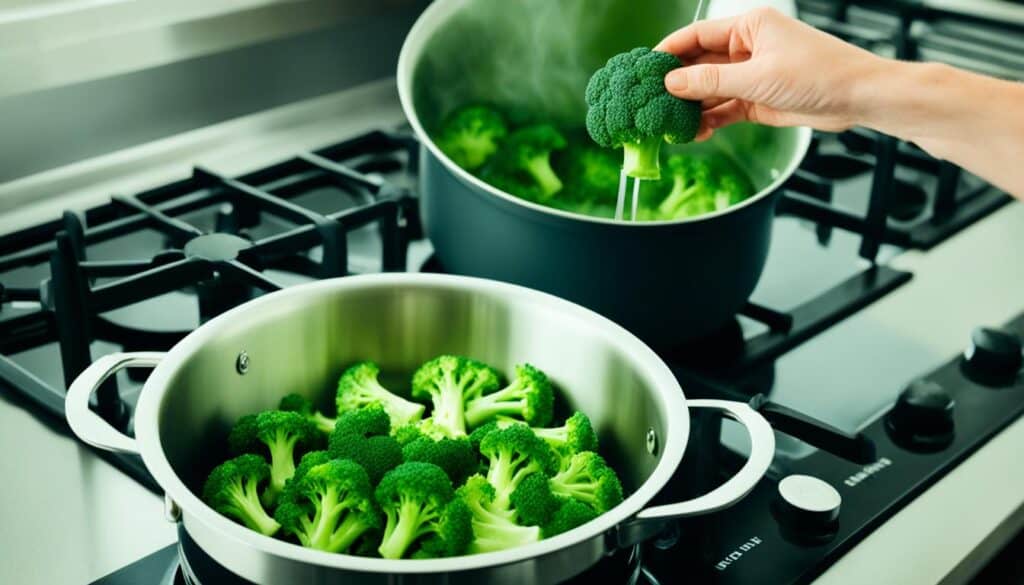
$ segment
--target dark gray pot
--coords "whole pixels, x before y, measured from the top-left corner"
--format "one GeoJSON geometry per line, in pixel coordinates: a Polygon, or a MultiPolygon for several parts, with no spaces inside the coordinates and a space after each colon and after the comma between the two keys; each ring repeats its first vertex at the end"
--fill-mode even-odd
{"type": "Polygon", "coordinates": [[[435,146],[428,132],[448,111],[465,103],[489,102],[511,112],[533,112],[562,125],[580,124],[585,112],[582,96],[588,75],[611,55],[641,44],[653,44],[692,13],[694,2],[660,1],[637,5],[621,0],[584,0],[561,0],[526,0],[504,4],[480,0],[443,0],[423,17],[407,38],[399,61],[398,84],[403,107],[423,147],[421,154],[421,206],[426,229],[445,271],[502,280],[557,294],[607,315],[657,347],[670,347],[710,332],[728,322],[748,299],[762,272],[767,255],[778,187],[799,165],[812,137],[808,128],[774,128],[745,124],[719,130],[710,142],[672,148],[714,152],[730,158],[749,175],[759,192],[743,203],[720,212],[682,221],[632,223],[572,214],[524,201],[494,188],[454,164],[435,146]]]}

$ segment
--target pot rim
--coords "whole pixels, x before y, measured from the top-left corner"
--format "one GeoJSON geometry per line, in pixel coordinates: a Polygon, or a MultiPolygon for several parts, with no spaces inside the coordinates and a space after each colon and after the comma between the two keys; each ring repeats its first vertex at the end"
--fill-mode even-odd
{"type": "Polygon", "coordinates": [[[423,12],[411,28],[400,51],[397,70],[397,85],[401,106],[421,145],[425,148],[459,179],[473,187],[526,209],[581,222],[631,227],[640,229],[708,221],[747,207],[775,192],[789,178],[802,162],[811,144],[812,130],[807,127],[795,127],[797,133],[797,145],[794,155],[784,169],[765,187],[742,202],[714,212],[677,220],[642,221],[638,222],[610,219],[569,212],[534,203],[497,189],[454,163],[434,142],[422,126],[413,102],[412,82],[416,60],[421,54],[432,33],[469,0],[435,0],[423,12]]]}
{"type": "Polygon", "coordinates": [[[678,467],[689,438],[689,414],[683,392],[672,372],[653,350],[625,329],[597,313],[556,296],[511,284],[477,278],[436,274],[394,273],[342,277],[298,285],[259,297],[224,313],[196,329],[171,349],[145,382],[137,406],[135,430],[140,453],[147,468],[169,497],[189,516],[234,542],[275,556],[334,569],[383,573],[444,573],[479,569],[523,561],[564,549],[606,533],[641,510],[664,486],[678,467]],[[205,343],[225,329],[243,321],[249,312],[287,304],[292,298],[341,290],[391,289],[399,287],[455,289],[479,294],[518,297],[518,302],[547,305],[574,317],[594,335],[601,335],[631,359],[654,393],[659,408],[672,423],[666,426],[662,452],[655,468],[639,488],[616,507],[588,523],[559,535],[528,545],[495,552],[438,559],[412,559],[390,560],[323,552],[262,535],[224,517],[202,502],[175,473],[165,455],[160,438],[159,419],[169,383],[181,363],[204,348],[205,343]]]}

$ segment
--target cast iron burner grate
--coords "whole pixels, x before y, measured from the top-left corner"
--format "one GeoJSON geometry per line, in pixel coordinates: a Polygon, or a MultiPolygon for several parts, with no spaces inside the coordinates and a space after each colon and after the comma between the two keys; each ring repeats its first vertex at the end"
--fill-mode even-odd
{"type": "MultiPolygon", "coordinates": [[[[186,288],[196,297],[200,323],[257,295],[285,286],[268,273],[272,270],[314,279],[350,275],[348,236],[370,225],[377,226],[381,271],[405,271],[407,243],[420,236],[415,203],[405,181],[385,181],[382,173],[415,172],[414,141],[404,135],[374,132],[317,151],[300,154],[291,159],[235,179],[197,167],[190,178],[132,196],[119,196],[82,214],[66,211],[62,219],[0,237],[0,273],[13,278],[0,289],[0,381],[63,421],[63,388],[52,387],[8,357],[56,340],[65,387],[92,361],[94,341],[110,342],[126,349],[168,349],[192,328],[166,330],[124,324],[113,316],[120,309],[186,288]],[[150,231],[163,239],[150,258],[125,259],[130,250],[118,249],[116,259],[94,259],[91,252],[124,236],[150,231]],[[318,211],[296,202],[310,193],[333,189],[342,208],[318,211]],[[37,287],[12,285],[19,269],[40,274],[37,287]],[[215,219],[202,228],[187,219],[206,209],[215,219]],[[272,222],[280,229],[267,230],[272,222]]],[[[110,379],[97,393],[94,408],[119,429],[130,430],[130,410],[115,379],[110,379]]],[[[136,456],[106,456],[130,474],[157,490],[136,456]]]]}

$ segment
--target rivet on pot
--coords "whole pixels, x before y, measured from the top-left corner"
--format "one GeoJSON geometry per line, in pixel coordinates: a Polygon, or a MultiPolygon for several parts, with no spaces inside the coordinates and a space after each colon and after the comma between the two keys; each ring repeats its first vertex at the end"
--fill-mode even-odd
{"type": "Polygon", "coordinates": [[[236,369],[239,374],[243,375],[247,373],[249,369],[250,365],[250,359],[246,351],[242,350],[238,355],[236,359],[236,369]]]}
{"type": "Polygon", "coordinates": [[[657,453],[658,445],[658,440],[656,432],[653,428],[649,428],[647,431],[645,440],[646,444],[646,449],[648,453],[653,455],[657,453]]]}

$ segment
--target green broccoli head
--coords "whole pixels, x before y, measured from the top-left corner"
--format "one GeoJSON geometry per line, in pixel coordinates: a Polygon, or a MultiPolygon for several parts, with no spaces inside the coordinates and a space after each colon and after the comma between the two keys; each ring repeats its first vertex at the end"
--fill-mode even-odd
{"type": "Polygon", "coordinates": [[[565,179],[565,187],[558,199],[567,203],[566,207],[585,204],[614,206],[620,178],[621,162],[619,153],[612,149],[601,148],[591,144],[572,143],[555,161],[556,171],[565,179]]]}
{"type": "Polygon", "coordinates": [[[453,519],[446,516],[447,505],[453,499],[453,488],[450,480],[440,467],[426,462],[406,462],[387,473],[376,488],[375,497],[386,518],[382,541],[378,549],[383,558],[396,559],[404,557],[421,543],[421,539],[446,538],[456,530],[444,523],[453,519]]]}
{"type": "Polygon", "coordinates": [[[497,551],[539,541],[543,537],[539,526],[528,526],[517,524],[515,520],[515,513],[511,508],[495,505],[496,491],[482,475],[477,474],[470,477],[457,492],[457,497],[464,502],[470,511],[473,539],[468,549],[471,554],[497,551]]]}
{"type": "Polygon", "coordinates": [[[501,115],[490,107],[474,105],[458,109],[447,117],[435,141],[439,148],[460,167],[472,171],[482,166],[498,149],[500,141],[507,135],[507,126],[501,115]]]}
{"type": "Polygon", "coordinates": [[[701,125],[701,103],[677,98],[665,90],[664,77],[668,72],[680,66],[678,59],[670,54],[639,47],[630,51],[613,56],[606,65],[593,74],[586,89],[585,98],[588,108],[586,120],[587,130],[594,141],[603,147],[623,147],[623,170],[627,175],[638,179],[655,180],[660,178],[659,153],[662,142],[681,143],[692,141],[701,125]]]}
{"type": "Polygon", "coordinates": [[[270,467],[262,457],[252,454],[245,454],[223,463],[212,470],[207,479],[202,492],[204,501],[219,513],[235,520],[255,531],[268,536],[275,534],[281,526],[267,512],[261,503],[260,488],[270,480],[270,467]]]}
{"type": "Polygon", "coordinates": [[[517,523],[525,525],[544,525],[548,522],[559,507],[560,502],[555,496],[549,484],[548,477],[542,473],[533,473],[525,478],[511,494],[510,501],[516,515],[517,523]]]}
{"type": "Polygon", "coordinates": [[[376,484],[388,472],[402,463],[402,448],[394,437],[387,435],[366,436],[350,433],[340,432],[336,429],[332,434],[329,442],[328,451],[332,458],[353,460],[365,469],[372,483],[376,484]]]}
{"type": "Polygon", "coordinates": [[[363,534],[382,525],[381,516],[375,505],[372,488],[367,474],[361,466],[352,461],[333,459],[307,468],[300,479],[293,483],[283,497],[274,516],[285,531],[296,537],[303,546],[329,552],[341,553],[347,551],[363,534]]]}
{"type": "Polygon", "coordinates": [[[455,485],[461,484],[468,476],[476,472],[478,465],[476,453],[469,439],[465,437],[457,439],[443,438],[436,440],[426,436],[422,436],[407,443],[402,449],[402,455],[405,461],[420,461],[435,464],[443,469],[455,485]]]}
{"type": "Polygon", "coordinates": [[[551,166],[551,156],[553,151],[562,150],[568,145],[564,137],[556,128],[548,124],[540,124],[519,129],[510,135],[490,164],[481,171],[481,178],[495,186],[521,197],[542,202],[548,200],[563,188],[562,182],[551,166]]]}
{"type": "Polygon", "coordinates": [[[592,507],[575,499],[566,498],[561,500],[559,506],[548,523],[543,528],[544,537],[549,538],[582,525],[596,518],[598,514],[592,507]]]}
{"type": "Polygon", "coordinates": [[[270,485],[263,495],[264,504],[272,505],[283,488],[285,483],[294,473],[296,456],[303,450],[317,447],[323,436],[312,423],[299,413],[274,410],[241,417],[229,434],[228,443],[233,452],[267,453],[270,458],[270,485]]]}
{"type": "Polygon", "coordinates": [[[598,441],[597,436],[593,429],[589,418],[581,412],[577,411],[564,422],[563,426],[548,428],[533,428],[534,433],[547,442],[560,455],[567,458],[576,453],[583,451],[597,451],[598,441]]]}
{"type": "Polygon", "coordinates": [[[549,446],[534,434],[530,428],[522,424],[514,424],[506,428],[499,428],[485,435],[480,443],[480,452],[488,461],[487,480],[496,490],[495,504],[503,509],[509,507],[511,495],[525,478],[535,473],[549,474],[553,472],[555,467],[555,459],[549,446]]]}
{"type": "Polygon", "coordinates": [[[465,412],[466,422],[472,427],[479,426],[499,416],[516,417],[533,426],[544,426],[550,422],[553,409],[553,390],[550,382],[543,372],[529,364],[516,365],[516,377],[504,388],[469,401],[465,412]]]}
{"type": "Polygon", "coordinates": [[[292,393],[283,397],[279,404],[278,409],[284,411],[298,412],[307,418],[311,422],[323,433],[328,434],[333,430],[336,420],[325,416],[314,408],[312,402],[303,396],[296,393],[292,393]]]}
{"type": "Polygon", "coordinates": [[[575,499],[592,507],[599,513],[604,513],[623,501],[623,492],[621,484],[617,476],[600,455],[591,451],[585,451],[573,455],[568,465],[553,476],[550,481],[551,488],[555,495],[575,499]]]}
{"type": "Polygon", "coordinates": [[[401,426],[419,420],[422,416],[425,409],[423,405],[412,402],[390,392],[378,382],[379,368],[374,362],[364,361],[351,366],[341,376],[338,383],[336,400],[339,413],[375,404],[379,404],[389,414],[392,425],[401,426]]]}
{"type": "MultiPolygon", "coordinates": [[[[476,428],[470,433],[469,438],[472,446],[475,451],[479,451],[482,440],[486,435],[499,428],[499,422],[496,420],[487,423],[476,428]]],[[[502,428],[509,426],[510,425],[504,424],[502,428]]]]}
{"type": "Polygon", "coordinates": [[[481,362],[460,356],[442,355],[427,362],[418,368],[412,377],[412,397],[423,400],[430,399],[433,405],[430,419],[433,429],[443,432],[446,436],[454,438],[467,436],[464,412],[466,403],[498,388],[500,383],[497,371],[481,362]]]}
{"type": "Polygon", "coordinates": [[[494,164],[490,164],[482,168],[479,174],[481,179],[496,188],[524,200],[538,202],[546,200],[539,186],[529,177],[521,173],[511,172],[494,164]]]}
{"type": "Polygon", "coordinates": [[[389,416],[381,405],[376,403],[365,407],[345,412],[338,418],[334,432],[341,434],[353,434],[363,437],[381,435],[388,435],[391,431],[391,421],[389,416]]]}

